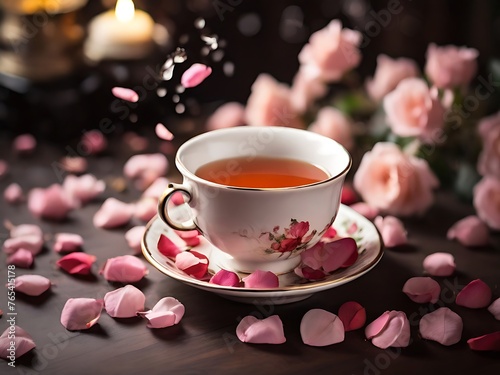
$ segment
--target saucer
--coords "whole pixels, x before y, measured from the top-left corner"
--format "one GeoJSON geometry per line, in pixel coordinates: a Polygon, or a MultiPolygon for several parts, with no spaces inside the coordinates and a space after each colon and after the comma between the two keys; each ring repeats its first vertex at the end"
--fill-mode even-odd
{"type": "MultiPolygon", "coordinates": [[[[162,234],[166,236],[182,249],[190,249],[180,237],[158,217],[153,218],[148,224],[142,240],[142,248],[145,258],[156,268],[161,272],[183,283],[221,296],[235,301],[257,305],[284,304],[303,300],[318,292],[337,287],[354,280],[371,270],[380,260],[383,254],[383,245],[379,234],[374,224],[348,206],[341,205],[333,226],[339,235],[343,237],[352,237],[357,243],[359,256],[356,262],[348,268],[337,270],[321,280],[315,281],[310,281],[296,275],[293,271],[279,276],[279,287],[265,289],[222,286],[193,278],[177,268],[174,261],[160,253],[157,247],[158,240],[162,234]]],[[[200,236],[200,244],[193,249],[209,258],[209,273],[213,275],[220,270],[220,266],[228,256],[209,243],[204,237],[200,236]]],[[[172,214],[184,218],[188,211],[187,204],[170,208],[172,214]]],[[[239,276],[244,277],[244,273],[239,276]]]]}

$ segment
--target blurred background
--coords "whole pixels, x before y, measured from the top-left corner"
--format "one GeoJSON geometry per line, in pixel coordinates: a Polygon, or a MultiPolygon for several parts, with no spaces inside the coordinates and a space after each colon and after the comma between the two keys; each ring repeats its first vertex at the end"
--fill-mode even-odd
{"type": "MultiPolygon", "coordinates": [[[[174,132],[193,132],[203,125],[203,119],[222,103],[228,101],[245,102],[255,79],[262,72],[270,73],[279,81],[290,83],[298,68],[297,55],[312,33],[325,26],[331,19],[340,18],[345,26],[360,31],[364,37],[361,48],[364,57],[355,77],[360,83],[375,70],[377,54],[384,53],[392,57],[412,57],[423,67],[426,49],[431,42],[441,45],[452,44],[476,48],[479,52],[480,75],[487,77],[491,61],[500,55],[500,2],[493,0],[462,1],[452,0],[390,0],[298,0],[294,1],[274,0],[134,0],[135,6],[149,14],[156,24],[154,42],[150,50],[133,57],[91,59],[85,52],[85,44],[89,42],[89,26],[98,15],[115,8],[116,0],[0,0],[0,133],[2,137],[27,132],[39,137],[57,141],[78,138],[84,131],[102,126],[104,120],[112,121],[120,130],[148,131],[158,122],[164,122],[174,132]],[[178,87],[182,71],[195,62],[201,62],[213,67],[213,74],[200,86],[183,92],[178,87]],[[178,47],[184,48],[190,64],[178,64],[171,79],[162,80],[162,66],[178,47]],[[125,105],[116,101],[110,90],[115,86],[139,88],[140,103],[125,105]]],[[[90,43],[98,43],[106,35],[98,33],[90,43]]]]}

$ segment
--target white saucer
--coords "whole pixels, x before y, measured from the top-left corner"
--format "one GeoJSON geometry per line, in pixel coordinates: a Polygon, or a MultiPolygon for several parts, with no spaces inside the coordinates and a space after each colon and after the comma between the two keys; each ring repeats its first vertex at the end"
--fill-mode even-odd
{"type": "MultiPolygon", "coordinates": [[[[157,217],[153,218],[147,227],[142,242],[143,254],[149,262],[161,272],[188,285],[217,294],[221,296],[235,301],[252,304],[284,304],[303,300],[318,292],[343,285],[363,275],[372,269],[380,260],[383,254],[382,242],[379,234],[372,222],[345,205],[341,205],[336,219],[333,225],[339,235],[353,237],[358,245],[359,256],[355,264],[347,268],[336,271],[320,281],[309,281],[301,278],[292,272],[279,276],[280,283],[278,288],[260,289],[222,286],[193,278],[178,269],[173,261],[159,252],[157,248],[157,244],[161,234],[165,235],[182,249],[188,249],[184,241],[168,226],[157,217]]],[[[193,249],[209,257],[209,273],[213,274],[220,270],[219,266],[226,255],[209,243],[205,238],[201,237],[201,243],[193,249]]],[[[185,213],[184,207],[180,206],[171,208],[181,214],[185,213]]]]}

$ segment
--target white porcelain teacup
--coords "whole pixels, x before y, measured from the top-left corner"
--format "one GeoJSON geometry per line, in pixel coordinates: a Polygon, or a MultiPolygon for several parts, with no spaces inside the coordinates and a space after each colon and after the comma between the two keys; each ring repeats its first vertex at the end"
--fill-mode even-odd
{"type": "MultiPolygon", "coordinates": [[[[159,215],[170,227],[180,230],[198,229],[208,241],[227,255],[227,263],[219,266],[235,271],[249,273],[258,269],[279,274],[293,270],[300,262],[300,252],[314,245],[333,222],[337,214],[344,179],[351,166],[351,157],[343,146],[331,139],[308,131],[282,127],[254,127],[246,126],[212,131],[192,138],[181,146],[176,155],[176,165],[183,177],[183,184],[170,184],[159,201],[159,215]],[[312,164],[325,172],[325,179],[305,185],[273,188],[259,188],[237,187],[210,181],[196,175],[197,170],[208,163],[224,159],[251,160],[258,157],[292,159],[312,164]],[[175,192],[183,192],[192,211],[192,220],[178,222],[171,216],[168,203],[175,192]]],[[[223,171],[229,175],[241,173],[237,163],[227,163],[227,169],[223,171]]]]}

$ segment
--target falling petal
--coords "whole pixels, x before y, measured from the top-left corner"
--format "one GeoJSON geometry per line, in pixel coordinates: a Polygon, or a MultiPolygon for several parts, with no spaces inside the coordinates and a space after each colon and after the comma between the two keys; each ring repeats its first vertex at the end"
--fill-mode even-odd
{"type": "Polygon", "coordinates": [[[135,103],[139,101],[139,96],[134,90],[126,88],[120,87],[113,87],[111,91],[112,91],[112,93],[116,98],[121,99],[125,101],[135,103]]]}
{"type": "Polygon", "coordinates": [[[175,244],[166,236],[162,234],[159,239],[157,246],[158,249],[160,253],[168,257],[172,258],[176,258],[176,257],[181,251],[179,247],[175,244]]]}
{"type": "Polygon", "coordinates": [[[81,235],[72,233],[57,233],[55,236],[54,250],[59,253],[69,253],[73,252],[78,251],[83,247],[84,241],[81,235]]]}
{"type": "Polygon", "coordinates": [[[155,132],[157,136],[161,139],[166,141],[170,141],[173,140],[174,136],[165,126],[164,124],[160,123],[158,123],[155,128],[155,132]]]}
{"type": "Polygon", "coordinates": [[[463,327],[463,322],[460,316],[455,313],[447,307],[442,307],[434,311],[423,316],[420,321],[419,326],[420,335],[425,339],[432,340],[437,342],[443,345],[448,346],[458,343],[461,339],[463,327]]]}
{"type": "Polygon", "coordinates": [[[11,183],[13,184],[8,185],[3,194],[4,198],[8,203],[13,204],[17,204],[23,201],[24,200],[24,196],[23,191],[20,185],[16,183],[11,183]]]}
{"type": "Polygon", "coordinates": [[[147,188],[157,179],[164,176],[168,169],[169,164],[165,155],[158,153],[154,154],[141,154],[132,156],[125,164],[123,171],[126,177],[136,182],[136,187],[141,190],[145,190],[147,188]]]}
{"type": "Polygon", "coordinates": [[[142,241],[146,228],[145,226],[135,226],[127,231],[125,234],[125,238],[129,247],[134,250],[135,255],[136,254],[140,254],[142,250],[142,241]]]}
{"type": "Polygon", "coordinates": [[[92,265],[96,260],[95,256],[84,253],[75,252],[67,255],[59,259],[56,264],[65,271],[71,274],[86,275],[90,274],[92,265]]]}
{"type": "Polygon", "coordinates": [[[214,275],[212,277],[209,281],[209,283],[223,286],[238,287],[241,285],[241,281],[239,277],[236,273],[222,269],[221,269],[214,275]]]}
{"type": "Polygon", "coordinates": [[[70,211],[75,207],[75,203],[62,187],[60,184],[54,184],[45,189],[41,188],[36,188],[30,191],[28,198],[28,208],[34,216],[54,220],[61,220],[65,219],[70,211]]]}
{"type": "Polygon", "coordinates": [[[103,301],[90,298],[69,298],[63,308],[60,319],[61,323],[66,329],[74,331],[77,330],[83,330],[88,329],[95,325],[100,317],[104,303],[103,301]]]}
{"type": "Polygon", "coordinates": [[[144,222],[148,222],[157,214],[158,210],[158,200],[154,198],[141,198],[134,206],[135,210],[133,215],[136,218],[144,222]]]}
{"type": "Polygon", "coordinates": [[[13,340],[14,342],[15,349],[14,356],[16,359],[19,358],[37,346],[31,336],[24,330],[20,327],[16,325],[13,326],[9,326],[0,336],[0,358],[5,359],[15,363],[15,361],[11,361],[11,348],[13,340]]]}
{"type": "Polygon", "coordinates": [[[376,208],[371,206],[368,204],[364,202],[359,202],[352,204],[350,207],[360,214],[364,216],[369,220],[373,220],[378,216],[380,211],[376,208]]]}
{"type": "Polygon", "coordinates": [[[404,225],[401,220],[393,216],[387,216],[383,218],[379,216],[375,218],[374,222],[382,237],[385,247],[394,247],[406,244],[407,242],[407,234],[404,225]]]}
{"type": "Polygon", "coordinates": [[[132,283],[140,281],[148,272],[147,268],[141,260],[131,255],[125,255],[108,259],[100,273],[103,275],[106,280],[124,283],[132,283]]]}
{"type": "Polygon", "coordinates": [[[345,331],[349,331],[356,330],[364,326],[366,322],[366,312],[365,308],[358,303],[354,301],[349,301],[341,305],[338,312],[338,316],[343,323],[345,331]]]}
{"type": "Polygon", "coordinates": [[[206,256],[195,251],[186,251],[178,254],[175,259],[175,264],[177,268],[183,271],[187,274],[197,279],[202,279],[206,275],[208,268],[209,262],[206,256]]]}
{"type": "Polygon", "coordinates": [[[17,136],[13,141],[12,145],[15,152],[19,154],[26,155],[33,153],[36,149],[37,143],[36,139],[30,134],[24,134],[17,136]]]}
{"type": "Polygon", "coordinates": [[[80,142],[82,150],[91,155],[95,155],[100,153],[104,151],[107,147],[108,143],[106,138],[101,131],[97,130],[91,130],[85,132],[82,136],[80,142]]]}
{"type": "Polygon", "coordinates": [[[114,198],[108,198],[102,205],[98,211],[95,214],[93,218],[93,223],[95,227],[107,229],[124,226],[129,222],[133,215],[135,207],[133,205],[122,202],[114,198]]]}
{"type": "Polygon", "coordinates": [[[426,272],[432,276],[448,276],[452,275],[455,271],[456,267],[453,255],[448,253],[441,252],[437,252],[427,256],[423,262],[423,267],[426,272]]]}
{"type": "Polygon", "coordinates": [[[300,331],[303,343],[312,346],[326,346],[338,343],[344,341],[345,335],[344,326],[339,317],[332,313],[322,309],[311,309],[302,318],[300,326],[300,331]]]}
{"type": "Polygon", "coordinates": [[[278,315],[273,315],[267,318],[260,320],[250,315],[243,318],[238,325],[236,329],[236,334],[240,341],[248,343],[261,344],[281,344],[287,341],[284,335],[283,324],[278,315]]]}
{"type": "Polygon", "coordinates": [[[467,341],[467,343],[472,350],[481,351],[500,351],[500,330],[495,332],[478,337],[472,338],[467,341]]]}
{"type": "Polygon", "coordinates": [[[16,292],[20,292],[30,296],[38,296],[50,289],[51,285],[51,281],[45,277],[38,275],[21,275],[16,277],[15,282],[15,288],[16,292]]]}
{"type": "Polygon", "coordinates": [[[492,292],[489,286],[480,279],[477,279],[472,281],[461,290],[457,295],[455,301],[457,305],[466,307],[471,308],[481,308],[486,307],[490,304],[492,297],[492,292]]]}
{"type": "Polygon", "coordinates": [[[177,235],[182,239],[183,239],[187,246],[194,247],[200,244],[200,239],[198,230],[184,231],[182,231],[174,230],[177,235]]]}
{"type": "Polygon", "coordinates": [[[496,318],[494,319],[500,320],[500,298],[498,298],[488,307],[488,311],[496,318]]]}
{"type": "Polygon", "coordinates": [[[23,248],[21,248],[15,252],[7,258],[6,263],[10,265],[14,265],[21,268],[28,268],[32,266],[34,260],[34,256],[32,252],[23,248]]]}
{"type": "Polygon", "coordinates": [[[440,295],[441,289],[440,285],[436,281],[429,277],[414,277],[407,280],[403,287],[403,292],[413,301],[419,303],[436,303],[438,300],[440,295]]]}
{"type": "Polygon", "coordinates": [[[409,345],[410,341],[410,325],[405,313],[400,311],[386,311],[383,315],[367,326],[365,330],[365,334],[368,339],[372,339],[372,344],[382,349],[385,349],[389,347],[405,347],[409,345]]]}
{"type": "Polygon", "coordinates": [[[109,315],[114,318],[126,318],[135,317],[138,312],[144,311],[145,297],[141,291],[132,285],[127,285],[123,287],[107,293],[104,298],[104,307],[109,315]]]}
{"type": "Polygon", "coordinates": [[[249,275],[242,279],[246,288],[275,288],[279,287],[279,280],[277,275],[270,271],[266,271],[256,270],[249,275]]]}
{"type": "Polygon", "coordinates": [[[90,174],[79,176],[71,175],[67,175],[62,185],[65,192],[74,200],[84,204],[96,198],[99,194],[103,193],[106,187],[105,182],[101,180],[99,180],[94,176],[90,174]]]}
{"type": "Polygon", "coordinates": [[[184,315],[185,311],[185,306],[176,299],[172,297],[165,297],[160,300],[150,311],[143,313],[139,314],[148,320],[147,328],[163,328],[172,326],[179,323],[184,315]]]}
{"type": "Polygon", "coordinates": [[[202,64],[198,63],[194,64],[184,72],[181,78],[181,83],[184,87],[189,88],[195,87],[202,83],[212,72],[211,68],[207,66],[202,64]]]}
{"type": "Polygon", "coordinates": [[[459,241],[462,245],[470,247],[481,246],[485,246],[489,244],[489,228],[480,218],[474,215],[472,215],[464,218],[455,223],[447,232],[447,238],[451,240],[455,239],[459,241]]]}

